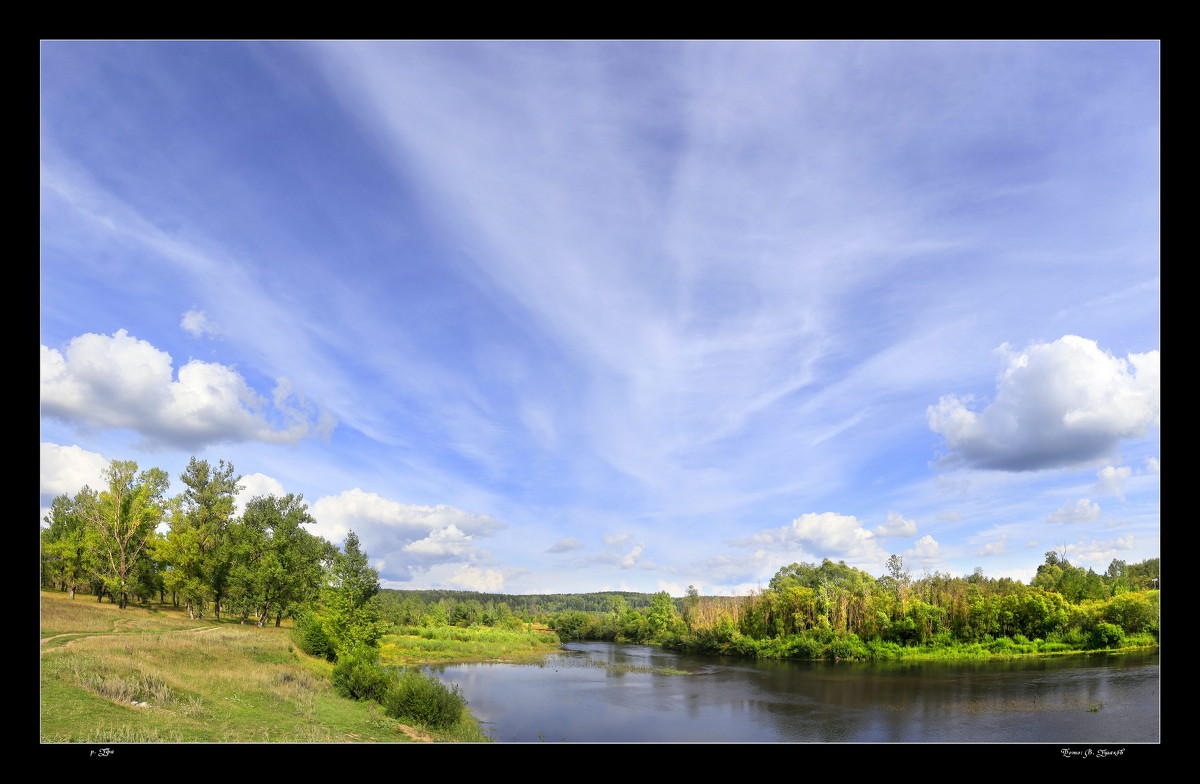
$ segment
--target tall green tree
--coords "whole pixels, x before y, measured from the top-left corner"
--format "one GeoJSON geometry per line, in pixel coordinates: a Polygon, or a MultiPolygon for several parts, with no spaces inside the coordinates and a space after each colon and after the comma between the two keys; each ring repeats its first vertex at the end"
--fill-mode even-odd
{"type": "Polygon", "coordinates": [[[207,461],[192,457],[180,478],[187,489],[176,499],[178,506],[162,553],[170,565],[166,586],[184,597],[190,617],[201,616],[208,601],[212,601],[215,618],[220,618],[221,603],[228,593],[233,563],[228,527],[235,512],[235,496],[240,487],[233,465],[222,460],[214,467],[207,461]]]}
{"type": "Polygon", "coordinates": [[[80,496],[80,511],[91,531],[89,541],[105,588],[124,608],[127,604],[132,583],[131,578],[138,561],[143,555],[148,539],[163,517],[165,506],[163,498],[168,486],[168,474],[160,469],[152,468],[140,473],[135,461],[119,461],[114,459],[102,474],[108,488],[97,494],[85,487],[80,496]]]}
{"type": "Polygon", "coordinates": [[[357,534],[349,531],[342,550],[335,555],[332,566],[328,573],[326,587],[323,592],[321,613],[326,631],[339,655],[356,647],[375,648],[385,628],[380,619],[378,572],[369,566],[368,554],[361,548],[357,534]]]}
{"type": "Polygon", "coordinates": [[[77,589],[96,574],[96,547],[89,542],[89,529],[85,518],[83,506],[90,496],[81,491],[73,497],[63,494],[53,499],[49,515],[45,519],[49,526],[41,531],[42,547],[42,579],[44,585],[60,585],[74,600],[77,589]]]}
{"type": "Polygon", "coordinates": [[[337,550],[329,542],[308,532],[303,526],[314,522],[301,495],[288,494],[282,497],[273,496],[257,497],[248,502],[240,521],[231,526],[235,558],[231,582],[241,602],[259,615],[257,625],[261,626],[273,614],[278,627],[284,615],[293,613],[298,607],[319,597],[325,568],[332,565],[337,550]]]}

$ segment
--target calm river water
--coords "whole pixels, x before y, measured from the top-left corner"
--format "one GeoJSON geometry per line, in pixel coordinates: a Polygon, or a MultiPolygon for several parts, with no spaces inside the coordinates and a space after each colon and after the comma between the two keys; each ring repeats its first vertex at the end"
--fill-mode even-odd
{"type": "Polygon", "coordinates": [[[497,742],[960,742],[1133,743],[1159,741],[1159,665],[1157,652],[1115,655],[1068,656],[1006,662],[878,664],[815,662],[774,662],[682,655],[650,646],[574,642],[537,665],[476,664],[447,666],[436,670],[442,681],[459,683],[474,715],[497,742]]]}

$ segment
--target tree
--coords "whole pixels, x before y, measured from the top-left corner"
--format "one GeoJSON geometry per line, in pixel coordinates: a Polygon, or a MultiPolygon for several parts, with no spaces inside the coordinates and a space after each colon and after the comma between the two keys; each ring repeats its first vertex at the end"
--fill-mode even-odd
{"type": "Polygon", "coordinates": [[[93,532],[91,542],[99,573],[103,576],[104,586],[114,598],[118,597],[121,609],[127,605],[133,571],[146,546],[147,539],[161,520],[164,512],[163,496],[168,486],[168,474],[160,469],[152,468],[138,475],[136,462],[113,460],[103,474],[107,489],[97,494],[85,487],[77,499],[81,503],[80,512],[93,532]]]}
{"type": "Polygon", "coordinates": [[[73,498],[65,494],[56,497],[52,502],[50,514],[44,519],[50,526],[42,530],[42,584],[59,584],[74,599],[77,588],[85,583],[96,571],[95,557],[96,549],[89,542],[89,531],[85,517],[83,506],[89,496],[81,491],[73,498]]]}
{"type": "Polygon", "coordinates": [[[319,596],[324,567],[332,562],[336,550],[329,542],[308,532],[303,526],[314,522],[301,495],[288,494],[282,497],[273,496],[257,497],[248,502],[241,519],[229,527],[233,564],[230,580],[231,589],[243,606],[243,612],[256,611],[259,617],[257,625],[262,626],[269,615],[275,614],[275,625],[279,626],[283,616],[319,596]]]}
{"type": "Polygon", "coordinates": [[[233,565],[227,528],[233,516],[240,477],[234,475],[234,465],[221,460],[215,469],[206,461],[192,457],[180,478],[187,488],[177,499],[178,505],[163,552],[170,565],[167,587],[184,595],[190,618],[200,614],[209,599],[213,600],[214,616],[219,619],[222,601],[228,592],[230,575],[233,565]]]}
{"type": "Polygon", "coordinates": [[[376,647],[383,630],[377,596],[379,591],[378,572],[370,567],[367,553],[361,549],[357,535],[351,530],[347,535],[343,549],[335,555],[322,596],[322,617],[328,634],[338,654],[359,646],[376,647]]]}

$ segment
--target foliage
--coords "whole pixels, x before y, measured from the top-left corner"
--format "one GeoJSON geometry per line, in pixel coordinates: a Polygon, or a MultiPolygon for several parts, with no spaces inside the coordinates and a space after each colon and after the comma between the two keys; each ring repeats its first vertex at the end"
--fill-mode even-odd
{"type": "Polygon", "coordinates": [[[164,511],[163,497],[168,485],[168,476],[163,470],[152,468],[139,474],[136,462],[113,460],[103,474],[107,487],[97,494],[86,487],[76,496],[77,508],[89,530],[86,539],[94,560],[96,573],[106,591],[124,608],[127,604],[132,585],[131,577],[151,535],[162,518],[164,511]]]}
{"type": "Polygon", "coordinates": [[[359,647],[375,648],[387,627],[380,619],[378,602],[375,597],[379,590],[378,572],[368,566],[368,556],[361,548],[357,535],[351,530],[347,535],[343,550],[335,555],[327,579],[327,584],[321,595],[321,615],[327,636],[338,654],[359,647]]]}
{"type": "Polygon", "coordinates": [[[435,729],[446,729],[461,721],[466,702],[457,683],[448,687],[431,674],[426,675],[410,670],[393,679],[385,693],[382,702],[386,714],[394,718],[416,722],[435,729]]]}
{"type": "Polygon", "coordinates": [[[1090,647],[1099,649],[1120,647],[1124,643],[1125,637],[1123,630],[1118,626],[1105,622],[1099,622],[1091,633],[1089,643],[1090,647]]]}
{"type": "Polygon", "coordinates": [[[292,633],[293,638],[297,646],[306,653],[330,661],[335,661],[337,657],[336,648],[326,631],[326,627],[321,617],[311,610],[306,610],[297,614],[292,633]]]}
{"type": "Polygon", "coordinates": [[[332,672],[332,681],[335,691],[342,696],[358,700],[382,700],[394,677],[379,665],[379,652],[374,648],[360,646],[347,651],[340,656],[332,672]]]}

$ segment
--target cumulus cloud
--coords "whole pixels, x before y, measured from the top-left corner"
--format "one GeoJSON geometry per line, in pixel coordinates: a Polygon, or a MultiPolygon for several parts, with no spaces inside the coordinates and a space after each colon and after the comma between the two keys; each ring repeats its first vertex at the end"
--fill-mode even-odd
{"type": "Polygon", "coordinates": [[[256,497],[273,495],[279,497],[285,496],[287,493],[281,483],[272,477],[259,473],[255,473],[242,476],[239,482],[241,489],[234,498],[238,514],[244,511],[246,503],[256,497]]]}
{"type": "Polygon", "coordinates": [[[817,553],[822,557],[845,558],[882,563],[888,555],[878,544],[874,533],[862,527],[856,517],[827,512],[823,513],[807,513],[795,519],[790,525],[761,532],[750,537],[731,542],[736,546],[748,546],[779,549],[793,549],[803,547],[817,553]]]}
{"type": "Polygon", "coordinates": [[[457,586],[463,589],[491,593],[503,593],[505,578],[499,570],[481,568],[468,565],[463,565],[456,569],[452,575],[444,581],[449,584],[457,586]]]}
{"type": "Polygon", "coordinates": [[[942,555],[940,545],[931,535],[925,535],[915,542],[914,547],[906,552],[906,556],[918,561],[925,565],[932,565],[940,562],[942,555]]]}
{"type": "Polygon", "coordinates": [[[73,495],[87,485],[96,490],[102,485],[102,473],[109,463],[102,455],[85,450],[75,445],[65,446],[42,441],[40,448],[40,488],[41,506],[39,520],[44,520],[49,513],[53,498],[63,494],[73,495]]]}
{"type": "Polygon", "coordinates": [[[1099,505],[1086,498],[1082,498],[1073,503],[1068,502],[1054,512],[1046,516],[1046,521],[1050,523],[1079,523],[1096,521],[1102,512],[1099,505]]]}
{"type": "Polygon", "coordinates": [[[53,497],[64,493],[73,495],[86,485],[95,489],[100,487],[102,473],[110,463],[100,454],[85,450],[75,445],[64,446],[43,441],[40,446],[40,487],[42,497],[53,497]]]}
{"type": "Polygon", "coordinates": [[[986,556],[1006,554],[1010,552],[1007,547],[1008,534],[1003,534],[996,540],[987,543],[980,549],[975,552],[976,555],[986,556]]]}
{"type": "Polygon", "coordinates": [[[1071,545],[1067,547],[1068,558],[1077,565],[1086,564],[1101,568],[1106,566],[1123,551],[1133,550],[1135,547],[1133,534],[1131,534],[1112,540],[1093,540],[1089,542],[1071,545]]]}
{"type": "Polygon", "coordinates": [[[350,530],[354,531],[372,557],[383,560],[387,568],[380,575],[390,580],[408,581],[440,564],[475,566],[490,560],[490,553],[477,545],[476,539],[489,536],[504,527],[503,523],[485,515],[475,514],[448,505],[428,506],[405,505],[373,493],[354,488],[334,496],[323,497],[311,505],[310,511],[316,520],[313,532],[335,542],[341,542],[350,530]]]}
{"type": "Polygon", "coordinates": [[[1110,355],[1091,340],[1069,334],[1052,343],[1034,344],[1022,352],[1012,351],[1006,343],[996,351],[1006,359],[1006,368],[999,374],[995,400],[977,412],[967,407],[972,398],[947,395],[926,410],[930,429],[944,436],[950,451],[948,458],[978,468],[1017,471],[1076,465],[1101,459],[1110,453],[1120,439],[1138,437],[1160,423],[1159,351],[1130,355],[1124,359],[1110,355]]]}
{"type": "Polygon", "coordinates": [[[1145,459],[1146,469],[1147,473],[1160,474],[1160,464],[1158,459],[1151,457],[1145,459]]]}
{"type": "Polygon", "coordinates": [[[581,549],[586,545],[580,540],[574,537],[570,537],[559,540],[545,551],[549,553],[558,553],[567,552],[573,550],[581,549]]]}
{"type": "Polygon", "coordinates": [[[417,554],[424,557],[432,557],[440,560],[444,558],[460,558],[473,548],[471,536],[466,534],[451,523],[448,527],[431,530],[426,537],[409,543],[403,547],[403,552],[417,554]]]}
{"type": "Polygon", "coordinates": [[[308,435],[327,433],[334,425],[330,416],[292,392],[286,379],[278,382],[272,410],[234,368],[192,359],[174,374],[171,356],[120,329],[111,336],[86,334],[71,339],[64,352],[41,346],[41,398],[43,414],[88,428],[125,428],[141,433],[149,441],[193,450],[215,443],[258,440],[275,443],[292,443],[308,435]]]}
{"type": "Polygon", "coordinates": [[[180,325],[182,329],[195,337],[200,337],[206,335],[218,335],[219,331],[204,311],[190,310],[183,314],[180,325]]]}
{"type": "Polygon", "coordinates": [[[878,537],[913,537],[918,531],[914,520],[904,518],[897,512],[890,510],[887,514],[887,523],[874,529],[874,534],[878,537]]]}
{"type": "Polygon", "coordinates": [[[1098,480],[1093,489],[1097,494],[1117,496],[1121,501],[1125,501],[1124,487],[1132,472],[1132,468],[1125,466],[1119,467],[1107,466],[1099,471],[1097,475],[1098,480]]]}
{"type": "Polygon", "coordinates": [[[644,542],[632,542],[632,537],[628,534],[619,534],[615,535],[605,534],[603,538],[609,549],[600,552],[591,556],[587,559],[588,563],[613,565],[623,569],[639,568],[644,569],[653,569],[657,566],[651,561],[641,559],[645,549],[644,542]]]}

